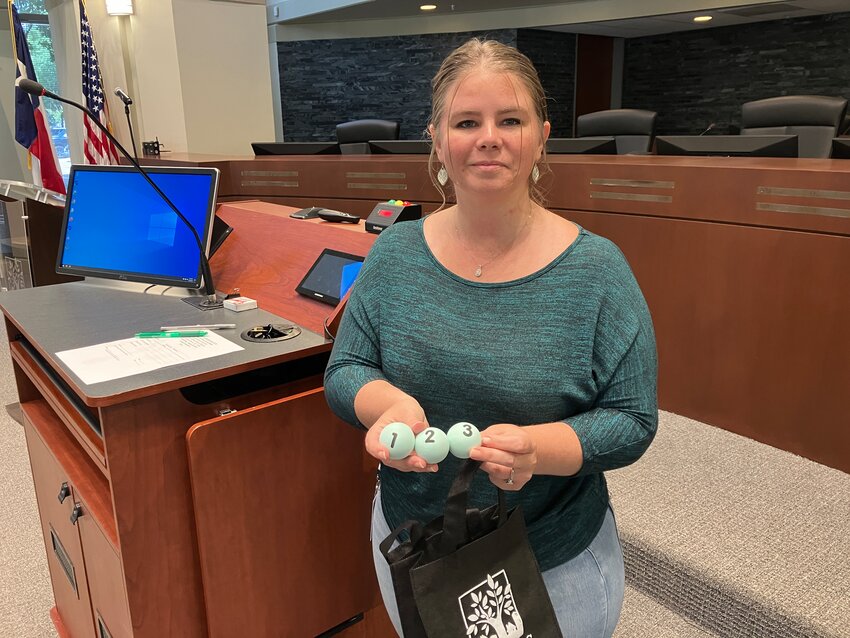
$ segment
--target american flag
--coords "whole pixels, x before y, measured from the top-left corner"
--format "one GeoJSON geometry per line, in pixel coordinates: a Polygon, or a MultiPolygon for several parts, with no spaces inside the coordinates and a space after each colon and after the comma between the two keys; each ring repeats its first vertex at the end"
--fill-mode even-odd
{"type": "Polygon", "coordinates": [[[16,120],[15,135],[16,141],[26,148],[29,154],[30,163],[35,184],[63,194],[67,191],[58,166],[56,154],[49,131],[44,106],[38,96],[26,94],[17,85],[17,79],[24,78],[37,82],[36,76],[25,34],[15,5],[9,5],[13,28],[13,39],[16,50],[16,67],[15,110],[16,120]]]}
{"type": "MultiPolygon", "coordinates": [[[[82,90],[86,105],[97,117],[102,124],[111,130],[106,103],[104,97],[102,80],[91,30],[87,17],[83,0],[79,0],[81,28],[82,90]]],[[[118,164],[118,157],[116,148],[104,133],[93,123],[88,115],[84,114],[84,123],[86,133],[84,143],[84,156],[86,164],[118,164]]]]}

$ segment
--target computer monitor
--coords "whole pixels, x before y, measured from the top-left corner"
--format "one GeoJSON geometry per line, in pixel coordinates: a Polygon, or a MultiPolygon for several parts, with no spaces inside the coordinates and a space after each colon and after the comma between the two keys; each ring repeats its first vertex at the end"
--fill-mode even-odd
{"type": "Polygon", "coordinates": [[[656,154],[661,155],[694,156],[742,156],[765,157],[798,157],[798,140],[796,135],[686,135],[682,136],[656,136],[656,154]]]}
{"type": "Polygon", "coordinates": [[[430,154],[432,145],[430,141],[426,140],[375,140],[368,142],[372,154],[386,154],[390,153],[397,154],[430,154]]]}
{"type": "MultiPolygon", "coordinates": [[[[136,169],[130,166],[71,166],[60,238],[56,273],[198,289],[202,284],[200,251],[191,231],[136,169]]],[[[209,247],[214,215],[219,172],[216,168],[144,167],[152,180],[167,196],[196,231],[206,251],[209,247]]]]}
{"type": "Polygon", "coordinates": [[[850,159],[850,138],[846,137],[834,138],[832,142],[832,150],[831,157],[841,159],[850,159]]]}
{"type": "Polygon", "coordinates": [[[255,142],[251,144],[255,156],[270,155],[301,155],[324,154],[340,154],[340,150],[339,145],[335,142],[321,141],[319,142],[255,142]]]}
{"type": "Polygon", "coordinates": [[[548,138],[546,145],[547,154],[617,154],[617,148],[615,138],[611,136],[605,136],[601,137],[561,138],[548,138]]]}
{"type": "Polygon", "coordinates": [[[226,238],[232,233],[234,229],[217,215],[215,215],[209,246],[208,254],[210,258],[213,256],[223,243],[226,238]]]}

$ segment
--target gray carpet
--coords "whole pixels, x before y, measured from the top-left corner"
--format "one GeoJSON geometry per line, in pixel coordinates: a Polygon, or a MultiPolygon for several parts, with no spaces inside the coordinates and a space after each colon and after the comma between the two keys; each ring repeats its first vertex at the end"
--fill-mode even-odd
{"type": "MultiPolygon", "coordinates": [[[[717,634],[711,632],[682,617],[672,610],[664,606],[655,599],[627,584],[622,615],[618,626],[612,638],[717,638],[717,634]]],[[[564,638],[579,638],[574,636],[564,638]]]]}
{"type": "Polygon", "coordinates": [[[793,638],[850,637],[850,475],[719,429],[668,413],[662,413],[657,439],[640,462],[609,474],[609,484],[627,559],[628,583],[693,621],[722,635],[793,638]]]}

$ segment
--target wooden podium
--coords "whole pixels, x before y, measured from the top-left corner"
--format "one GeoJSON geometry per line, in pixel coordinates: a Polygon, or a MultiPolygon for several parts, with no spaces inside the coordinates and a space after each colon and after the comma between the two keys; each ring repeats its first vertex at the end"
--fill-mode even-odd
{"type": "Polygon", "coordinates": [[[212,268],[219,290],[235,288],[259,301],[260,309],[238,313],[223,310],[201,311],[175,297],[126,291],[80,281],[1,294],[56,605],[51,614],[61,636],[84,637],[319,636],[341,631],[344,636],[389,636],[374,577],[369,539],[370,504],[374,490],[375,463],[364,453],[362,434],[333,416],[323,399],[322,374],[331,346],[321,330],[334,308],[294,294],[294,287],[324,247],[365,254],[375,237],[360,230],[288,218],[288,208],[265,204],[224,205],[218,213],[236,230],[213,259],[212,268]],[[237,330],[218,333],[244,347],[237,352],[88,386],[56,354],[65,350],[114,341],[165,325],[236,322],[237,330]],[[239,338],[243,329],[269,323],[295,323],[303,329],[296,338],[274,343],[250,343],[239,338]]]}

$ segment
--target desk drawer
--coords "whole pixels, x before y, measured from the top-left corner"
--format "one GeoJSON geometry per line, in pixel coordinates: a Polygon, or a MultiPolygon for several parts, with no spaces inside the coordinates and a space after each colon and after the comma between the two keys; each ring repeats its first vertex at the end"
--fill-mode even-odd
{"type": "Polygon", "coordinates": [[[90,516],[85,502],[83,502],[83,515],[78,522],[83,551],[85,556],[91,602],[99,638],[107,636],[114,638],[132,638],[133,634],[123,573],[119,555],[97,524],[90,516]]]}
{"type": "Polygon", "coordinates": [[[24,410],[24,423],[36,494],[56,607],[63,624],[72,638],[82,638],[94,635],[94,631],[85,562],[78,528],[70,519],[75,507],[75,500],[71,483],[68,475],[38,434],[24,410]]]}

